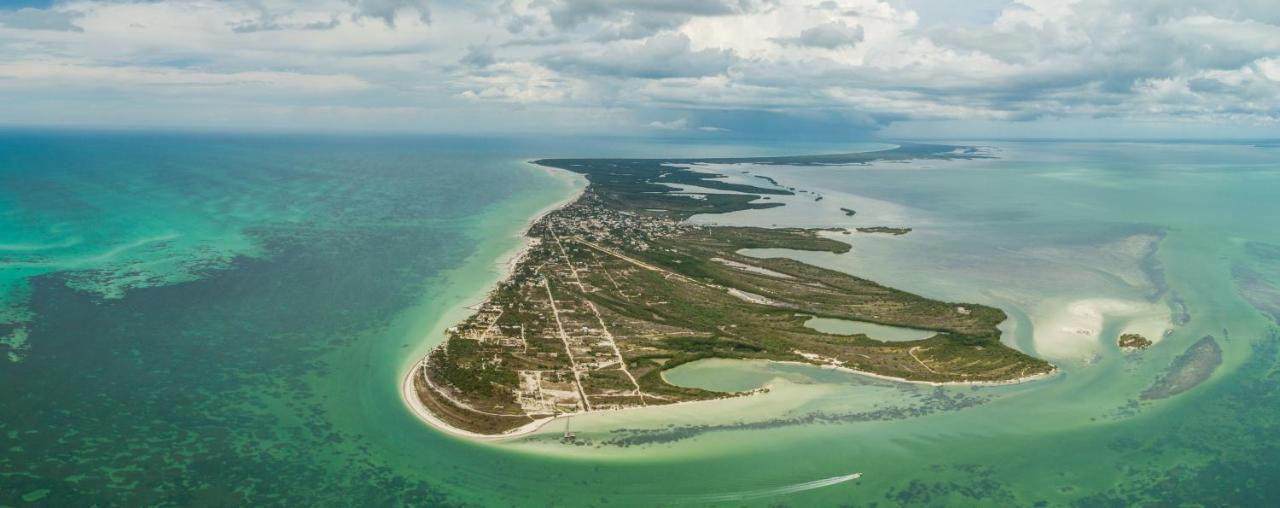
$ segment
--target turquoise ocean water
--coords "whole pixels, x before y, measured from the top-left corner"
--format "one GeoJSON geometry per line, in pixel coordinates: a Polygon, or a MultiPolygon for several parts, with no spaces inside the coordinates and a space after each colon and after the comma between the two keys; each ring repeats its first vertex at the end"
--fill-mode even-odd
{"type": "MultiPolygon", "coordinates": [[[[1257,505],[1280,495],[1279,391],[1276,320],[1280,318],[1280,150],[1243,144],[991,143],[999,159],[854,167],[715,167],[733,179],[763,175],[825,196],[797,198],[786,207],[695,220],[768,225],[913,226],[907,236],[839,235],[855,245],[848,255],[756,252],[797,257],[938,298],[996,304],[1010,313],[1006,342],[1054,361],[1063,372],[1050,379],[1020,385],[984,388],[902,385],[804,366],[738,362],[691,364],[668,374],[673,382],[741,389],[770,384],[772,392],[758,397],[575,419],[583,444],[561,445],[554,429],[512,443],[477,444],[442,435],[421,424],[400,404],[401,375],[497,276],[527,219],[581,185],[520,162],[540,156],[701,156],[703,148],[434,138],[367,138],[3,131],[0,139],[0,506],[113,504],[506,505],[905,505],[966,504],[1124,506],[1147,498],[1180,503],[1257,505]],[[1223,363],[1208,382],[1182,395],[1152,403],[1136,400],[1179,353],[1202,336],[1213,335],[1223,348],[1223,363]],[[1114,336],[1128,329],[1160,337],[1150,351],[1128,355],[1114,347],[1114,336]]],[[[733,147],[705,155],[752,155],[781,148],[733,147]]]]}

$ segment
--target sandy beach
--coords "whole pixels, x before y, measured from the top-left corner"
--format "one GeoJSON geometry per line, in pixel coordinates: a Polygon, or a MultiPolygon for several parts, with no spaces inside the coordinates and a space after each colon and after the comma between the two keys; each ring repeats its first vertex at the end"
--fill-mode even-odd
{"type": "Polygon", "coordinates": [[[844,372],[888,381],[933,386],[995,386],[1019,384],[1051,377],[1059,373],[1059,369],[1055,367],[1051,371],[1003,381],[958,381],[942,382],[915,380],[866,372],[846,367],[828,364],[818,364],[795,361],[778,361],[778,363],[802,365],[844,372]]]}
{"type": "MultiPolygon", "coordinates": [[[[493,435],[476,433],[454,427],[432,415],[417,398],[414,392],[412,376],[416,375],[422,365],[421,361],[406,377],[402,387],[402,396],[407,406],[423,420],[432,426],[453,436],[481,441],[503,441],[536,433],[547,425],[563,418],[592,414],[611,414],[712,403],[730,398],[750,397],[769,392],[771,387],[767,384],[759,388],[745,392],[728,395],[721,399],[686,401],[649,407],[633,407],[592,411],[588,413],[570,413],[539,419],[505,433],[493,435]]],[[[1049,378],[1060,373],[1059,368],[1049,372],[1003,381],[937,382],[913,380],[871,373],[845,367],[794,361],[778,361],[773,363],[801,365],[823,369],[834,370],[887,381],[932,386],[998,386],[1020,384],[1049,378]]]]}
{"type": "MultiPolygon", "coordinates": [[[[498,264],[502,267],[498,277],[482,288],[475,296],[464,299],[461,307],[473,311],[460,317],[464,320],[474,313],[474,307],[486,300],[498,284],[509,277],[522,258],[526,255],[532,245],[532,240],[527,234],[529,229],[546,215],[564,207],[580,198],[586,189],[585,178],[567,171],[526,162],[524,163],[544,171],[551,176],[566,181],[575,190],[560,200],[546,206],[530,217],[517,235],[520,239],[520,246],[500,257],[498,264]]],[[[480,440],[502,440],[534,432],[556,418],[540,419],[501,435],[488,435],[471,432],[454,427],[432,415],[421,403],[414,392],[413,381],[425,362],[425,358],[415,363],[403,376],[401,384],[401,398],[407,408],[425,423],[445,433],[459,437],[480,440]]],[[[433,337],[423,337],[424,342],[433,343],[433,337]]],[[[453,313],[445,313],[446,317],[453,313]]]]}
{"type": "Polygon", "coordinates": [[[1059,360],[1076,361],[1087,361],[1109,342],[1113,344],[1122,333],[1138,333],[1157,344],[1172,327],[1170,308],[1166,304],[1113,298],[1086,298],[1072,301],[1050,301],[1042,303],[1031,318],[1035,326],[1034,337],[1036,351],[1043,356],[1059,360]],[[1109,322],[1123,322],[1118,333],[1103,336],[1109,322]]]}
{"type": "Polygon", "coordinates": [[[425,362],[420,362],[405,375],[401,391],[401,397],[407,407],[422,420],[431,426],[443,432],[457,437],[485,441],[499,441],[533,433],[559,417],[549,417],[533,421],[525,425],[502,434],[493,435],[476,433],[452,426],[438,418],[422,405],[415,392],[413,384],[414,376],[418,375],[425,362]]]}
{"type": "Polygon", "coordinates": [[[611,414],[687,406],[698,404],[708,404],[729,399],[747,397],[769,392],[770,386],[766,385],[750,391],[733,394],[728,394],[724,397],[715,399],[685,401],[646,407],[639,406],[613,409],[594,410],[589,412],[566,413],[539,419],[517,428],[501,434],[481,434],[457,428],[439,419],[423,406],[414,393],[413,378],[422,366],[421,361],[406,375],[401,392],[402,398],[407,406],[426,423],[448,434],[458,437],[488,442],[503,441],[535,433],[544,427],[560,419],[588,415],[611,414]]]}

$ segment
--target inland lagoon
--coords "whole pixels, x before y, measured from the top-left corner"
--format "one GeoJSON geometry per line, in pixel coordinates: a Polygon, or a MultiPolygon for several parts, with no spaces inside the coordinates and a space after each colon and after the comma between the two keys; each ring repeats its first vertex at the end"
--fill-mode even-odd
{"type": "MultiPolygon", "coordinates": [[[[559,505],[1122,505],[1157,499],[1163,504],[1261,505],[1280,495],[1280,450],[1276,443],[1280,301],[1280,148],[1248,144],[949,141],[982,148],[982,157],[859,164],[698,163],[698,170],[722,174],[724,182],[797,189],[768,197],[779,206],[688,218],[690,224],[822,228],[821,236],[851,245],[846,253],[746,248],[744,257],[794,259],[940,300],[994,306],[1010,316],[1001,326],[1003,344],[1054,364],[1054,375],[1015,384],[986,385],[905,383],[818,366],[760,360],[709,359],[666,370],[662,378],[675,385],[756,395],[574,416],[570,443],[560,421],[515,439],[482,441],[445,434],[419,420],[400,396],[403,378],[508,272],[531,219],[583,191],[582,176],[526,163],[544,157],[688,157],[834,153],[892,148],[893,144],[823,147],[707,147],[614,143],[609,146],[454,138],[297,136],[0,131],[0,499],[0,505],[559,505]],[[1136,333],[1153,342],[1143,350],[1121,349],[1118,339],[1136,333]],[[908,235],[860,233],[858,228],[911,229],[908,235]]],[[[912,341],[906,332],[819,322],[831,332],[912,341]]],[[[680,188],[704,196],[726,190],[680,188]]]]}

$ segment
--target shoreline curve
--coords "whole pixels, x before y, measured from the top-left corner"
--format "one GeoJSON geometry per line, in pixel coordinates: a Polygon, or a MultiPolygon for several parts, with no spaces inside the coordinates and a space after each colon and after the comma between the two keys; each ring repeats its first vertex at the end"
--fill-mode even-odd
{"type": "MultiPolygon", "coordinates": [[[[444,433],[458,437],[482,441],[492,441],[506,439],[535,432],[558,417],[551,417],[540,419],[503,434],[481,434],[457,428],[443,421],[430,412],[417,397],[414,387],[414,378],[423,368],[425,361],[424,357],[415,363],[402,377],[400,393],[402,401],[406,408],[425,424],[444,433]]],[[[577,201],[585,192],[588,185],[582,185],[566,197],[548,205],[531,216],[517,235],[522,244],[504,260],[500,258],[497,263],[503,266],[502,272],[498,278],[484,286],[480,302],[484,300],[483,296],[492,293],[498,284],[510,276],[519,262],[528,252],[531,247],[531,238],[527,235],[533,225],[547,215],[577,201]]],[[[580,179],[585,182],[585,178],[567,170],[535,164],[530,161],[522,161],[527,165],[544,171],[552,176],[572,183],[576,186],[580,179]]],[[[469,310],[475,304],[466,304],[472,299],[467,297],[461,307],[469,310]]]]}

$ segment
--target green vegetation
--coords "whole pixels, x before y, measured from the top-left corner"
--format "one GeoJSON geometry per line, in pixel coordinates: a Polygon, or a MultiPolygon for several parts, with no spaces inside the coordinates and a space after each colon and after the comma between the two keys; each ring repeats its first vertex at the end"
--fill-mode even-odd
{"type": "Polygon", "coordinates": [[[889,234],[897,236],[904,235],[912,231],[912,228],[905,228],[891,227],[878,226],[874,227],[857,227],[857,231],[864,233],[880,233],[889,234]]]}
{"type": "Polygon", "coordinates": [[[1127,333],[1121,335],[1118,340],[1119,347],[1126,350],[1142,350],[1147,348],[1152,345],[1152,341],[1139,334],[1133,333],[1127,333]]]}
{"type": "MultiPolygon", "coordinates": [[[[776,248],[843,253],[851,246],[819,235],[812,229],[692,226],[681,221],[697,213],[721,213],[783,204],[754,202],[765,195],[791,194],[784,190],[729,183],[714,175],[685,168],[703,161],[574,159],[538,161],[542,164],[585,174],[591,183],[580,200],[539,220],[528,232],[537,242],[475,315],[451,330],[445,344],[430,354],[414,385],[427,408],[455,427],[486,433],[500,433],[536,419],[558,414],[705,399],[733,395],[673,386],[662,380],[663,370],[705,358],[766,359],[833,365],[910,380],[941,382],[1001,382],[1052,372],[1053,366],[1000,344],[997,325],[1007,318],[1001,310],[979,305],[947,303],[889,288],[868,280],[782,258],[757,259],[739,253],[745,249],[776,248]],[[811,315],[936,331],[929,339],[906,342],[879,342],[862,335],[828,335],[803,326],[811,315]],[[699,195],[677,194],[664,182],[749,193],[699,195]]],[[[969,153],[951,146],[913,145],[905,149],[877,152],[885,157],[945,157],[969,153]]],[[[870,162],[868,153],[814,158],[720,159],[716,162],[793,163],[808,161],[870,162]]],[[[875,232],[906,233],[906,228],[865,228],[875,232]]]]}

